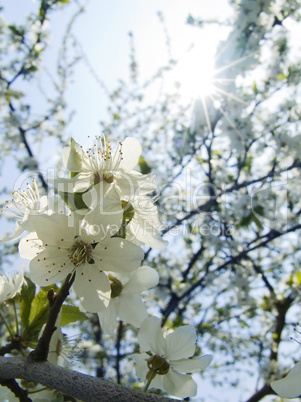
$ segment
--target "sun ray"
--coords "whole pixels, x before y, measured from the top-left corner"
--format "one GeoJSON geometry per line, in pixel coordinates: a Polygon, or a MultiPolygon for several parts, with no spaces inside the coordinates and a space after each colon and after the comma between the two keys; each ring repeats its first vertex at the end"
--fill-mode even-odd
{"type": "Polygon", "coordinates": [[[233,66],[234,66],[255,55],[258,52],[252,52],[247,55],[240,58],[224,66],[214,70],[213,75],[214,76],[220,73],[221,72],[226,70],[233,66]]]}
{"type": "Polygon", "coordinates": [[[221,93],[227,97],[245,105],[248,105],[248,103],[239,98],[232,94],[216,86],[214,86],[214,88],[216,91],[221,93]]]}
{"type": "MultiPolygon", "coordinates": [[[[243,142],[244,140],[244,139],[241,133],[231,118],[226,114],[224,110],[221,106],[217,106],[217,108],[222,114],[231,126],[241,139],[243,142]]],[[[213,96],[211,95],[210,94],[210,98],[213,103],[215,100],[213,96]]]]}
{"type": "Polygon", "coordinates": [[[202,97],[201,98],[202,103],[205,116],[206,121],[210,134],[212,134],[212,127],[208,112],[208,111],[205,99],[206,98],[202,97]]]}

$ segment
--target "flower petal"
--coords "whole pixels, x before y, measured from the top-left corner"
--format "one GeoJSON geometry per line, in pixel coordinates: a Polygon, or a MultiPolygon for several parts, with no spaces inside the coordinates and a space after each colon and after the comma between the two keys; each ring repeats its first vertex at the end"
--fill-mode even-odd
{"type": "Polygon", "coordinates": [[[77,233],[76,224],[78,219],[73,213],[69,216],[58,214],[54,214],[50,216],[42,215],[32,216],[31,218],[33,226],[37,234],[39,239],[54,246],[55,245],[60,242],[60,239],[68,240],[73,241],[77,233]]]}
{"type": "MultiPolygon", "coordinates": [[[[139,159],[140,156],[142,152],[142,148],[138,140],[132,137],[127,137],[122,143],[122,156],[123,158],[120,163],[119,168],[125,171],[126,172],[128,172],[135,168],[138,163],[139,159]]],[[[117,147],[115,152],[119,152],[119,150],[117,147]]],[[[114,160],[114,155],[113,158],[114,160]]]]}
{"type": "Polygon", "coordinates": [[[161,323],[158,317],[152,316],[154,317],[149,317],[144,320],[141,325],[138,335],[138,341],[142,350],[145,351],[150,351],[155,354],[164,355],[166,344],[165,340],[162,334],[161,327],[161,323]]]}
{"type": "Polygon", "coordinates": [[[110,283],[105,273],[99,270],[92,264],[86,264],[77,268],[76,273],[76,277],[74,283],[74,289],[77,295],[79,296],[81,304],[84,309],[89,312],[95,312],[97,313],[103,311],[104,309],[109,303],[111,291],[110,283]]]}
{"type": "Polygon", "coordinates": [[[159,231],[155,227],[150,224],[150,221],[143,220],[140,216],[134,217],[129,224],[127,228],[128,232],[128,236],[130,240],[135,241],[148,246],[152,248],[157,250],[161,250],[168,245],[168,241],[162,239],[159,231]]]}
{"type": "Polygon", "coordinates": [[[119,316],[121,320],[132,325],[137,328],[139,328],[143,320],[147,318],[148,315],[146,309],[145,304],[141,300],[140,295],[136,294],[121,294],[119,300],[120,298],[119,311],[119,316]]]}
{"type": "Polygon", "coordinates": [[[118,315],[118,311],[119,301],[118,299],[111,299],[109,304],[107,308],[102,311],[98,313],[98,316],[102,330],[112,336],[116,327],[116,323],[118,315]]]}
{"type": "Polygon", "coordinates": [[[122,221],[122,217],[123,215],[121,207],[119,205],[119,210],[115,209],[115,211],[113,214],[102,212],[101,214],[98,207],[96,209],[85,216],[81,223],[82,225],[80,233],[81,236],[84,240],[91,241],[91,236],[95,242],[100,242],[106,239],[110,238],[116,234],[120,228],[122,221]]]}
{"type": "Polygon", "coordinates": [[[191,373],[200,370],[205,370],[210,364],[212,360],[212,356],[210,355],[205,355],[200,357],[189,359],[178,360],[174,361],[170,360],[169,362],[170,364],[177,372],[185,374],[186,373],[191,373]]]}
{"type": "Polygon", "coordinates": [[[271,384],[272,389],[280,396],[284,398],[296,398],[301,396],[301,384],[300,380],[301,376],[301,362],[299,362],[288,374],[287,376],[282,379],[277,381],[273,381],[271,384]]]}
{"type": "MultiPolygon", "coordinates": [[[[140,354],[133,354],[132,357],[133,357],[136,364],[135,368],[137,377],[141,379],[145,384],[146,382],[146,375],[148,371],[148,368],[146,360],[149,359],[149,355],[145,354],[147,353],[144,353],[140,354]]],[[[164,391],[163,380],[163,376],[159,375],[157,375],[151,383],[150,388],[156,388],[160,389],[164,391]]]]}
{"type": "Polygon", "coordinates": [[[195,329],[191,326],[187,325],[178,328],[173,332],[167,335],[166,340],[166,344],[167,348],[166,353],[166,357],[171,360],[177,360],[190,357],[194,355],[195,351],[195,346],[197,337],[195,329]]]}
{"type": "Polygon", "coordinates": [[[27,235],[23,238],[21,240],[18,247],[19,253],[22,258],[31,259],[35,258],[39,252],[40,253],[42,249],[43,251],[42,245],[42,241],[37,238],[37,233],[33,232],[27,235]]]}
{"type": "Polygon", "coordinates": [[[68,258],[65,250],[54,250],[52,247],[50,250],[47,248],[30,261],[29,266],[30,275],[30,279],[36,284],[41,286],[45,286],[59,282],[65,279],[67,275],[71,272],[74,266],[68,258]]]}
{"type": "Polygon", "coordinates": [[[136,365],[135,367],[136,375],[143,381],[147,380],[146,379],[146,375],[148,371],[148,368],[146,360],[149,359],[149,355],[145,353],[140,353],[142,354],[133,354],[132,357],[134,360],[136,365]]]}
{"type": "Polygon", "coordinates": [[[147,266],[141,266],[133,273],[129,281],[125,285],[123,289],[123,293],[140,293],[144,291],[157,285],[159,280],[159,276],[157,272],[153,269],[147,266]]]}
{"type": "Polygon", "coordinates": [[[124,239],[115,237],[117,238],[111,238],[107,240],[97,244],[93,252],[93,259],[95,255],[95,257],[99,260],[99,264],[104,271],[108,271],[125,273],[133,271],[139,267],[144,256],[143,252],[139,247],[128,241],[124,239]]]}
{"type": "Polygon", "coordinates": [[[192,379],[191,375],[185,375],[177,373],[170,369],[168,373],[164,377],[163,381],[163,385],[166,391],[171,395],[181,398],[192,397],[196,396],[197,392],[197,386],[193,379],[192,379]]]}

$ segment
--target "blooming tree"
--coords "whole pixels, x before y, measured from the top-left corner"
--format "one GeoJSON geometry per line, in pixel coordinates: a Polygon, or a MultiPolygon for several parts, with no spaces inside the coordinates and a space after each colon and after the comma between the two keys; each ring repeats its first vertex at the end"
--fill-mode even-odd
{"type": "MultiPolygon", "coordinates": [[[[13,215],[15,226],[2,237],[0,289],[1,319],[0,396],[8,400],[63,400],[69,396],[81,400],[159,400],[165,397],[194,398],[200,380],[222,390],[230,385],[238,400],[256,401],[299,396],[300,353],[298,323],[300,312],[300,137],[300,53],[294,39],[300,18],[300,5],[297,0],[232,1],[232,19],[228,21],[205,21],[194,15],[186,16],[191,29],[206,29],[207,24],[226,24],[227,40],[218,47],[210,94],[202,95],[190,106],[181,101],[181,81],[173,92],[163,92],[155,102],[149,102],[148,96],[157,82],[165,80],[178,63],[167,48],[168,60],[150,80],[140,81],[133,36],[130,36],[130,81],[121,81],[113,92],[108,92],[108,119],[101,122],[103,136],[92,138],[87,148],[64,133],[69,119],[65,90],[78,63],[89,61],[74,33],[74,25],[83,10],[79,3],[62,0],[41,0],[36,10],[23,25],[9,24],[2,18],[0,27],[2,59],[0,73],[2,116],[1,157],[2,163],[13,154],[16,167],[34,177],[23,188],[13,188],[12,200],[3,204],[3,217],[13,215]],[[41,90],[42,113],[33,113],[26,93],[32,84],[39,88],[38,72],[43,73],[42,59],[49,42],[47,25],[57,8],[64,7],[75,11],[63,38],[57,73],[52,79],[48,96],[41,90]],[[49,146],[58,148],[52,166],[37,155],[40,148],[49,146]],[[5,273],[15,253],[23,258],[24,267],[13,274],[5,273]],[[291,339],[295,327],[297,343],[291,339]],[[80,371],[73,371],[79,361],[80,371]]],[[[159,14],[169,47],[171,43],[163,16],[159,14]]],[[[200,398],[209,398],[205,385],[201,385],[200,398]]],[[[93,72],[98,84],[104,85],[93,72]]],[[[3,198],[8,189],[2,188],[3,198]]]]}

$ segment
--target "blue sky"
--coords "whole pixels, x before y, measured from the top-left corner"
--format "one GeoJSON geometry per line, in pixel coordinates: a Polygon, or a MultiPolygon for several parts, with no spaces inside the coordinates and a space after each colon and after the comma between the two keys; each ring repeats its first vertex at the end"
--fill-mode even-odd
{"type": "MultiPolygon", "coordinates": [[[[133,32],[137,59],[139,63],[139,72],[142,80],[151,77],[166,61],[168,56],[163,28],[157,15],[158,10],[162,12],[171,41],[172,57],[183,61],[170,79],[191,80],[183,87],[187,89],[186,97],[191,99],[196,95],[188,93],[195,83],[190,79],[197,79],[196,65],[200,67],[206,65],[208,58],[212,58],[218,41],[225,38],[225,27],[218,29],[217,25],[211,25],[203,30],[186,25],[187,16],[191,14],[195,17],[214,19],[225,21],[232,13],[232,9],[228,4],[227,0],[190,0],[186,1],[178,0],[153,1],[125,0],[91,0],[79,2],[85,5],[86,12],[79,17],[74,26],[74,33],[83,48],[89,62],[100,79],[112,90],[119,79],[128,80],[129,76],[129,32],[133,32]],[[187,52],[193,42],[196,50],[187,52]]],[[[67,102],[70,108],[77,110],[72,124],[68,129],[68,133],[79,140],[84,135],[99,135],[99,121],[106,116],[106,98],[84,63],[79,63],[75,70],[73,81],[67,92],[67,102]]],[[[77,8],[77,2],[71,0],[70,4],[59,12],[52,13],[50,23],[51,41],[50,46],[45,55],[45,66],[52,72],[55,68],[57,56],[66,25],[77,8]]],[[[5,17],[9,23],[23,23],[25,14],[38,8],[38,1],[28,0],[4,0],[5,17]]]]}

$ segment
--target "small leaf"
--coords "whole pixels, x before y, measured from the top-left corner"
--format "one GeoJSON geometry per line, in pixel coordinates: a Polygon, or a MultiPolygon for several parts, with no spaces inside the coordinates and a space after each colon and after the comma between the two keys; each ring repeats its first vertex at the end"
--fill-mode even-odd
{"type": "Polygon", "coordinates": [[[140,155],[138,162],[139,167],[142,174],[147,174],[151,172],[151,168],[150,167],[147,163],[145,159],[141,156],[140,155]]]}
{"type": "Polygon", "coordinates": [[[277,74],[277,79],[280,81],[285,80],[287,77],[288,76],[282,73],[279,74],[277,74]]]}
{"type": "Polygon", "coordinates": [[[254,94],[257,95],[259,93],[256,82],[254,81],[252,85],[252,89],[254,94]]]}
{"type": "Polygon", "coordinates": [[[44,288],[36,295],[32,301],[31,305],[31,309],[29,317],[29,321],[28,326],[24,332],[23,335],[24,340],[29,344],[27,345],[33,347],[36,343],[42,327],[46,322],[48,314],[49,306],[49,302],[47,296],[48,291],[51,289],[58,290],[57,285],[51,285],[44,288]]]}
{"type": "Polygon", "coordinates": [[[296,275],[297,279],[297,285],[300,286],[301,284],[301,271],[298,271],[296,275]]]}
{"type": "Polygon", "coordinates": [[[86,315],[82,312],[80,311],[78,307],[66,305],[63,305],[62,307],[61,326],[64,326],[70,323],[76,322],[79,321],[83,321],[87,319],[86,315]]]}
{"type": "Polygon", "coordinates": [[[32,300],[34,299],[35,293],[35,289],[36,289],[35,285],[29,278],[25,277],[25,280],[22,286],[22,288],[20,294],[20,316],[24,329],[27,329],[29,321],[29,319],[31,308],[32,300]]]}

